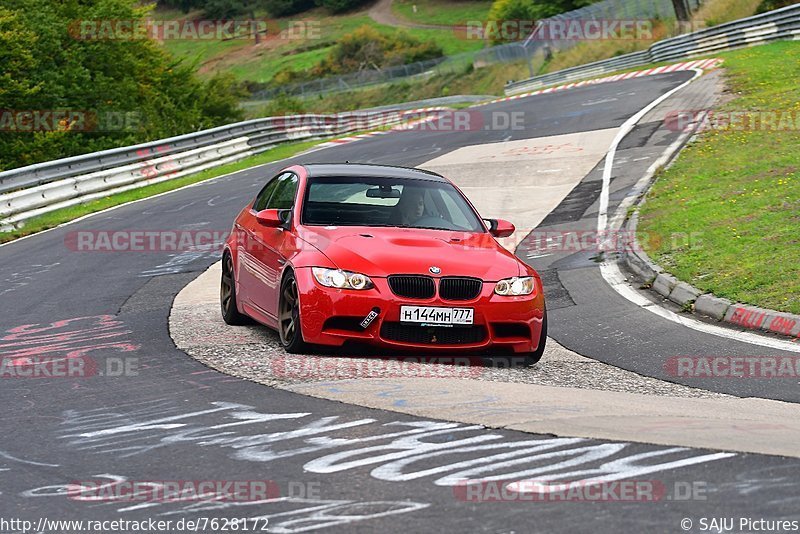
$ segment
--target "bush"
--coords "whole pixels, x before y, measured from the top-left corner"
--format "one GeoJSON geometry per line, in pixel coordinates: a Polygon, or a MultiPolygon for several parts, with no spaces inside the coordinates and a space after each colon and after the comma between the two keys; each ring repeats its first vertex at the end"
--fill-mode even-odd
{"type": "Polygon", "coordinates": [[[324,7],[333,13],[339,13],[351,10],[361,6],[370,2],[372,0],[316,0],[317,5],[324,7]]]}
{"type": "Polygon", "coordinates": [[[306,112],[306,108],[303,102],[296,98],[281,93],[267,104],[258,110],[258,116],[263,117],[273,117],[294,114],[302,114],[306,112]]]}
{"type": "Polygon", "coordinates": [[[198,8],[203,8],[205,4],[205,0],[159,0],[158,4],[165,7],[179,9],[185,12],[198,8]]]}
{"type": "MultiPolygon", "coordinates": [[[[443,49],[432,41],[422,42],[402,30],[390,35],[384,35],[367,24],[340,38],[338,43],[320,63],[311,69],[297,71],[288,67],[281,70],[272,78],[268,85],[273,87],[316,79],[321,77],[346,74],[366,70],[375,70],[443,57],[443,49]]],[[[251,84],[250,90],[254,92],[262,88],[251,84]]]]}
{"type": "Polygon", "coordinates": [[[205,17],[211,19],[228,19],[242,15],[249,14],[252,4],[247,0],[208,0],[202,3],[205,17]]]}
{"type": "Polygon", "coordinates": [[[322,62],[312,70],[312,75],[319,76],[341,74],[364,70],[377,69],[427,60],[443,56],[443,51],[441,47],[432,41],[422,42],[403,31],[399,31],[390,36],[384,35],[369,25],[365,25],[342,37],[339,42],[322,62]]]}
{"type": "MultiPolygon", "coordinates": [[[[593,3],[598,0],[494,0],[488,16],[489,21],[521,20],[528,21],[536,21],[580,8],[593,3]]],[[[498,36],[494,43],[498,42],[502,39],[498,36]]]]}
{"type": "Polygon", "coordinates": [[[272,16],[277,17],[292,15],[311,9],[314,5],[314,0],[264,0],[262,4],[272,16]]]}
{"type": "Polygon", "coordinates": [[[275,85],[280,86],[307,80],[308,78],[304,71],[296,71],[288,67],[284,67],[277,72],[273,77],[270,85],[275,85]]]}
{"type": "Polygon", "coordinates": [[[757,10],[757,14],[764,13],[769,11],[796,4],[800,2],[800,0],[764,0],[759,6],[757,10]]]}

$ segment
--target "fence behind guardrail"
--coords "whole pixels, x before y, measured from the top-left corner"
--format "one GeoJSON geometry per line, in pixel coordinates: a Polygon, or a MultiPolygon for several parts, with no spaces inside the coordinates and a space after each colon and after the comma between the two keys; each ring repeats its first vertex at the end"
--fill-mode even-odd
{"type": "Polygon", "coordinates": [[[647,50],[558,71],[509,84],[505,87],[505,94],[511,95],[551,85],[592,77],[651,63],[696,57],[772,41],[790,39],[800,39],[800,5],[793,5],[773,11],[657,42],[647,50]]]}

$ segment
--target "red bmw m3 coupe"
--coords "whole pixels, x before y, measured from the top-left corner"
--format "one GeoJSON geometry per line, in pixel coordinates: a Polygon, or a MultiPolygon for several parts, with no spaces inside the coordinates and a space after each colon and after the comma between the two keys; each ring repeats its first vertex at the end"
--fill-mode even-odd
{"type": "Polygon", "coordinates": [[[394,349],[422,351],[500,352],[523,358],[527,364],[538,362],[545,348],[547,320],[542,283],[537,273],[494,239],[512,235],[515,226],[504,220],[482,219],[460,190],[447,179],[435,173],[417,169],[348,163],[294,165],[273,176],[237,217],[222,256],[221,305],[224,322],[237,326],[253,319],[278,331],[283,347],[292,354],[307,350],[310,346],[340,346],[352,341],[394,349]]]}

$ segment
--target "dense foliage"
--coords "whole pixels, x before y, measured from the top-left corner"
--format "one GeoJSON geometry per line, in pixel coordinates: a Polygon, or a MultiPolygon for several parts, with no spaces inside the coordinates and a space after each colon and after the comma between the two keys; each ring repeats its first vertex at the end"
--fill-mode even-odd
{"type": "Polygon", "coordinates": [[[332,49],[328,56],[315,69],[319,75],[342,74],[367,69],[376,69],[422,61],[443,56],[443,50],[433,41],[421,41],[403,31],[397,32],[391,35],[384,35],[369,25],[365,25],[342,37],[336,47],[332,49]]]}
{"type": "Polygon", "coordinates": [[[763,0],[758,8],[757,13],[762,13],[795,4],[800,3],[800,0],[763,0]]]}
{"type": "Polygon", "coordinates": [[[316,0],[316,4],[325,8],[334,13],[339,13],[355,9],[373,1],[371,0],[316,0]]]}
{"type": "Polygon", "coordinates": [[[159,0],[159,4],[166,7],[179,9],[186,12],[192,9],[196,9],[203,8],[204,4],[206,4],[208,0],[159,0]]]}
{"type": "Polygon", "coordinates": [[[264,0],[260,3],[273,17],[282,17],[297,14],[306,11],[314,6],[315,4],[314,0],[264,0]]]}
{"type": "Polygon", "coordinates": [[[584,7],[597,1],[598,0],[495,0],[492,5],[488,19],[491,21],[505,21],[509,20],[528,21],[536,21],[570,11],[584,7]]]}
{"type": "Polygon", "coordinates": [[[0,107],[5,113],[0,119],[0,170],[47,160],[186,133],[231,122],[239,118],[238,95],[232,79],[220,76],[203,83],[194,74],[192,66],[179,63],[166,54],[157,43],[149,39],[105,39],[81,38],[77,29],[83,21],[142,20],[146,13],[136,0],[4,0],[0,10],[0,107]],[[90,130],[74,128],[67,122],[53,121],[24,130],[14,117],[35,110],[42,112],[61,110],[77,111],[98,119],[90,130]]]}
{"type": "Polygon", "coordinates": [[[243,15],[265,8],[271,16],[278,17],[294,15],[308,10],[316,6],[323,7],[332,13],[341,13],[360,7],[369,3],[374,0],[159,0],[159,4],[168,7],[180,9],[186,12],[195,9],[201,9],[207,18],[228,18],[243,15]]]}
{"type": "Polygon", "coordinates": [[[300,71],[289,68],[282,70],[275,76],[270,85],[279,86],[290,83],[310,80],[328,76],[345,74],[367,70],[375,70],[437,58],[444,55],[442,48],[433,41],[421,41],[404,31],[400,31],[387,35],[368,25],[363,25],[352,32],[343,36],[320,63],[311,69],[300,71]]]}

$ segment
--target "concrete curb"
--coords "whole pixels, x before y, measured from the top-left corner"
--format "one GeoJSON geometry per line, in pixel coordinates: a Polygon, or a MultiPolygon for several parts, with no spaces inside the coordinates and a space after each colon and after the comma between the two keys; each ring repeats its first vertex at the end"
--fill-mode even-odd
{"type": "Polygon", "coordinates": [[[685,311],[701,315],[742,328],[772,333],[795,338],[800,337],[800,316],[733,302],[706,292],[679,280],[665,271],[644,252],[636,237],[640,200],[636,210],[627,222],[627,235],[631,236],[631,241],[622,254],[623,263],[637,279],[664,298],[682,307],[685,311]]]}

